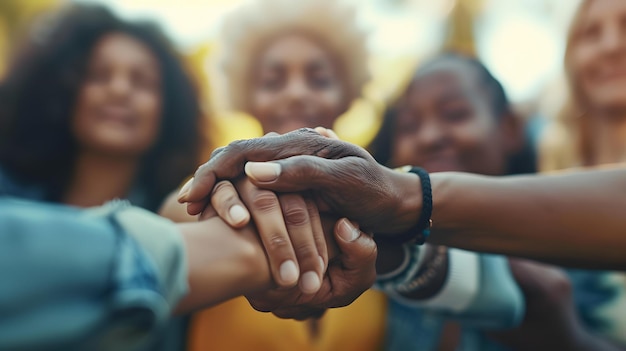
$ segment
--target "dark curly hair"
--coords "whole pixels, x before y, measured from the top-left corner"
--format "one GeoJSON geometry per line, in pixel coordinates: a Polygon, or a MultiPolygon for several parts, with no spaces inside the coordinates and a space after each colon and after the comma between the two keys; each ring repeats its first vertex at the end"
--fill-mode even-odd
{"type": "MultiPolygon", "coordinates": [[[[462,63],[467,65],[477,73],[478,78],[478,82],[485,90],[490,101],[490,107],[494,117],[498,121],[506,115],[513,113],[510,102],[502,85],[492,74],[485,65],[475,58],[456,52],[448,51],[440,54],[428,61],[417,70],[416,74],[427,68],[431,65],[444,60],[457,60],[462,63]]],[[[388,165],[392,157],[392,148],[397,112],[394,103],[385,111],[382,124],[380,129],[368,148],[370,152],[379,163],[388,165]]],[[[526,142],[522,150],[515,154],[510,156],[507,162],[507,174],[517,174],[532,173],[536,172],[536,158],[535,151],[531,144],[526,142]]]]}
{"type": "Polygon", "coordinates": [[[100,39],[109,33],[118,32],[134,37],[148,47],[160,63],[162,82],[161,98],[162,106],[161,131],[157,141],[143,159],[137,183],[148,198],[146,207],[155,209],[168,192],[176,188],[183,179],[195,170],[201,145],[202,115],[195,85],[183,66],[171,43],[156,25],[146,22],[131,23],[120,20],[104,7],[89,5],[75,5],[64,9],[34,28],[13,60],[7,76],[0,86],[0,163],[6,170],[19,179],[44,186],[49,201],[59,201],[70,177],[79,146],[71,132],[71,121],[79,90],[84,81],[90,53],[100,39]]]}

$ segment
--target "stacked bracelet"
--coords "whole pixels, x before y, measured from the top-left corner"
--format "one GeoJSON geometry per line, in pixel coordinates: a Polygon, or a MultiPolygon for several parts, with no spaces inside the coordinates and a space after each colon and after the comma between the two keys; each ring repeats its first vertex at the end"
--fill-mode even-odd
{"type": "Polygon", "coordinates": [[[434,258],[426,263],[409,281],[396,285],[395,289],[398,293],[405,294],[411,293],[423,288],[424,287],[429,285],[437,275],[448,256],[446,247],[442,246],[439,246],[434,258]]]}
{"type": "Polygon", "coordinates": [[[405,257],[408,261],[396,270],[387,274],[377,276],[377,284],[383,291],[394,291],[397,286],[405,284],[412,280],[420,270],[423,264],[425,253],[423,251],[423,247],[413,244],[404,244],[403,247],[405,257]]]}
{"type": "Polygon", "coordinates": [[[409,167],[408,172],[413,173],[419,176],[422,190],[422,206],[419,218],[417,224],[403,233],[394,235],[375,236],[377,240],[394,243],[416,243],[420,245],[424,244],[430,234],[430,229],[432,225],[432,221],[431,219],[433,207],[432,196],[432,191],[429,174],[424,169],[417,167],[409,167]]]}
{"type": "Polygon", "coordinates": [[[410,245],[404,245],[405,250],[405,254],[409,254],[409,263],[393,276],[389,277],[378,276],[376,284],[380,289],[388,293],[394,293],[407,294],[415,292],[427,287],[432,286],[434,280],[441,276],[441,270],[448,258],[448,252],[446,247],[442,246],[432,247],[434,246],[419,246],[414,244],[410,245]],[[429,249],[436,249],[430,255],[424,251],[429,249]]]}

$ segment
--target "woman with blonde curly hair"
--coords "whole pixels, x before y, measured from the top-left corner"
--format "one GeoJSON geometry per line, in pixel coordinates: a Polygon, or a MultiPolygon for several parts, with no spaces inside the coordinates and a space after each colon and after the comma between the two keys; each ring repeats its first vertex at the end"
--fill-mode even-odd
{"type": "MultiPolygon", "coordinates": [[[[581,3],[573,19],[568,36],[564,64],[569,85],[570,97],[554,124],[544,136],[540,156],[540,167],[544,172],[564,168],[626,162],[626,31],[624,25],[626,18],[626,2],[610,0],[586,0],[581,3]]],[[[599,333],[626,345],[626,318],[624,312],[626,305],[626,279],[622,273],[575,271],[571,273],[577,292],[576,296],[582,318],[599,333]]]]}
{"type": "Polygon", "coordinates": [[[346,112],[353,100],[360,97],[363,86],[369,79],[366,32],[358,25],[356,9],[342,2],[325,0],[311,1],[262,0],[251,2],[228,15],[223,22],[220,52],[216,67],[224,81],[217,81],[223,89],[215,89],[226,94],[217,101],[225,101],[228,108],[248,113],[257,119],[265,132],[286,132],[297,128],[322,126],[330,128],[337,117],[346,112]]]}
{"type": "MultiPolygon", "coordinates": [[[[370,77],[368,67],[367,34],[357,23],[356,9],[348,4],[333,0],[259,0],[248,2],[226,15],[222,24],[214,77],[217,85],[215,102],[224,104],[223,108],[247,113],[259,121],[264,133],[275,132],[282,133],[305,127],[332,127],[335,120],[349,108],[352,101],[360,96],[363,87],[370,77]]],[[[382,345],[386,298],[380,293],[368,292],[351,306],[326,312],[324,317],[314,322],[301,322],[281,319],[254,311],[245,299],[238,299],[198,314],[191,327],[190,350],[262,350],[328,349],[364,350],[378,348],[382,345]],[[241,330],[246,330],[246,337],[239,337],[241,330]],[[350,335],[358,330],[360,336],[350,335]]]]}

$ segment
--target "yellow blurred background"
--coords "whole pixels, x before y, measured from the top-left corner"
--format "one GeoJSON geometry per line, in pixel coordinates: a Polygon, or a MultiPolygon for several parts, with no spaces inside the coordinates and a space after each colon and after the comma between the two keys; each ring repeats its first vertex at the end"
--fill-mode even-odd
{"type": "MultiPolygon", "coordinates": [[[[523,108],[524,114],[529,115],[549,111],[562,103],[559,95],[546,94],[561,78],[564,37],[569,18],[578,1],[547,0],[362,0],[357,2],[362,24],[372,33],[370,43],[372,80],[365,88],[362,97],[336,122],[335,129],[341,138],[362,145],[367,144],[375,134],[381,120],[380,116],[387,103],[398,94],[419,61],[443,48],[451,48],[477,55],[503,83],[512,101],[523,108]]],[[[209,133],[215,147],[236,139],[259,136],[261,132],[260,126],[250,117],[234,111],[215,110],[213,100],[209,63],[215,51],[217,30],[221,17],[236,6],[242,0],[74,0],[74,2],[95,2],[107,5],[123,17],[131,19],[150,19],[162,25],[186,58],[198,81],[208,114],[212,115],[209,133]]],[[[1,0],[0,8],[0,72],[4,71],[12,49],[27,26],[46,11],[73,1],[65,0],[1,0]]]]}

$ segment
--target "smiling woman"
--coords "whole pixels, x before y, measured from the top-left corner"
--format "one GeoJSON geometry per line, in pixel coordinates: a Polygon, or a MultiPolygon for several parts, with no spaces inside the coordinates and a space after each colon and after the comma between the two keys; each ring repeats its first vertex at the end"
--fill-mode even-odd
{"type": "Polygon", "coordinates": [[[353,100],[361,95],[362,88],[369,78],[366,34],[357,22],[355,8],[339,1],[323,0],[319,1],[309,0],[296,3],[285,0],[250,1],[225,17],[221,32],[221,51],[217,60],[218,68],[223,75],[228,108],[247,112],[260,121],[264,132],[285,132],[303,127],[331,127],[336,119],[347,110],[353,100]]]}
{"type": "Polygon", "coordinates": [[[81,87],[78,97],[75,116],[73,122],[73,130],[80,144],[92,150],[132,155],[140,155],[147,151],[157,138],[159,130],[161,106],[159,94],[161,87],[159,64],[144,44],[130,36],[122,33],[111,33],[103,37],[94,49],[88,65],[85,82],[81,87]]]}
{"type": "Polygon", "coordinates": [[[193,84],[164,34],[153,25],[122,22],[105,9],[97,6],[71,6],[55,15],[25,42],[0,89],[0,167],[21,182],[37,188],[40,198],[81,206],[95,206],[114,198],[132,198],[139,204],[153,210],[157,208],[165,195],[174,188],[194,169],[200,142],[200,109],[193,84]]]}
{"type": "Polygon", "coordinates": [[[248,98],[248,106],[250,113],[259,120],[265,132],[272,131],[282,133],[308,126],[331,126],[336,118],[347,109],[348,99],[348,88],[342,73],[346,71],[339,61],[320,44],[320,40],[304,32],[293,32],[276,38],[260,51],[258,63],[253,66],[250,73],[252,85],[248,98]]]}
{"type": "MultiPolygon", "coordinates": [[[[560,140],[549,134],[545,135],[541,157],[542,169],[547,171],[576,166],[591,166],[626,162],[626,3],[622,1],[602,0],[588,0],[582,2],[571,25],[564,62],[568,79],[571,96],[570,104],[564,108],[553,130],[559,132],[560,140]]],[[[623,273],[591,271],[570,271],[571,276],[578,293],[576,301],[581,308],[581,314],[587,324],[596,332],[626,346],[626,319],[623,312],[626,305],[626,277],[623,273]]],[[[606,233],[606,226],[598,226],[597,233],[606,233]]]]}
{"type": "MultiPolygon", "coordinates": [[[[53,15],[24,43],[0,88],[0,179],[11,185],[3,189],[5,195],[66,204],[81,207],[98,206],[115,198],[128,199],[135,205],[156,211],[167,193],[176,187],[195,167],[200,146],[201,114],[193,83],[183,68],[183,64],[162,32],[155,25],[124,22],[115,17],[107,9],[97,6],[70,6],[53,15]]],[[[182,327],[181,321],[174,321],[158,344],[167,347],[169,341],[178,344],[182,341],[175,330],[182,327]]],[[[150,350],[160,349],[153,344],[150,350]]],[[[48,234],[56,234],[53,227],[48,234]]]]}

